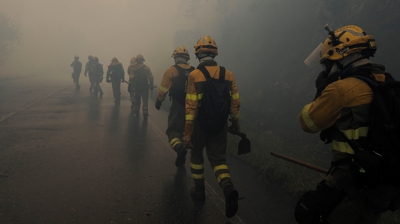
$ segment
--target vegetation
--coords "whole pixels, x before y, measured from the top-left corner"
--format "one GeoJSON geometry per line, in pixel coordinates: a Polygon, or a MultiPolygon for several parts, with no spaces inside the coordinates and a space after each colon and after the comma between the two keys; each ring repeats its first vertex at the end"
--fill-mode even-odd
{"type": "MultiPolygon", "coordinates": [[[[376,56],[372,61],[386,66],[387,70],[399,79],[398,72],[400,70],[399,57],[396,50],[400,49],[400,1],[368,1],[356,0],[348,1],[338,0],[298,2],[253,0],[249,3],[242,2],[237,4],[221,23],[222,40],[229,46],[235,45],[235,49],[230,49],[228,54],[238,56],[234,58],[221,56],[236,76],[242,101],[242,127],[252,141],[253,151],[250,155],[239,156],[262,172],[267,181],[272,178],[279,181],[282,185],[296,196],[309,189],[314,189],[317,183],[322,180],[323,175],[319,173],[271,156],[270,152],[275,151],[327,169],[330,163],[330,146],[322,143],[317,135],[310,135],[302,132],[297,118],[302,106],[312,100],[315,93],[314,81],[319,68],[312,70],[303,65],[303,61],[321,41],[325,39],[327,34],[323,27],[327,22],[334,28],[352,24],[360,26],[366,32],[373,35],[378,44],[378,50],[376,56]],[[237,44],[238,40],[243,40],[246,44],[237,44]],[[229,21],[229,26],[223,25],[229,21]]],[[[400,212],[388,212],[383,215],[382,224],[398,223],[400,219],[400,212]]],[[[231,148],[236,148],[238,138],[231,138],[231,148]]]]}

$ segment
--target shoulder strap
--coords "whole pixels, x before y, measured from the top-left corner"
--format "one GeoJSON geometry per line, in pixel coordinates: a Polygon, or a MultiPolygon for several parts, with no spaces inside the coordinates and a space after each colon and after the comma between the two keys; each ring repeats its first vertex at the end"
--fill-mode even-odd
{"type": "MultiPolygon", "coordinates": [[[[206,79],[207,80],[211,79],[211,77],[207,69],[203,66],[199,66],[198,69],[202,72],[206,79]]],[[[222,82],[225,80],[225,74],[226,70],[225,68],[220,66],[220,68],[219,81],[222,82]]]]}
{"type": "Polygon", "coordinates": [[[225,81],[225,73],[226,71],[224,67],[220,66],[220,70],[219,81],[221,82],[225,81]]]}
{"type": "Polygon", "coordinates": [[[211,79],[211,77],[207,69],[203,66],[199,66],[198,69],[202,72],[206,79],[207,80],[211,79]]]}

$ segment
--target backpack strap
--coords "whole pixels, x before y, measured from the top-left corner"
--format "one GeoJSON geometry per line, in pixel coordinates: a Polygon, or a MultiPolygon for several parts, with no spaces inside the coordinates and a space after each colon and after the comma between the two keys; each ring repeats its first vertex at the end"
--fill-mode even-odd
{"type": "MultiPolygon", "coordinates": [[[[199,66],[198,69],[202,72],[206,79],[207,80],[211,79],[210,73],[208,71],[204,66],[199,66]]],[[[226,69],[224,67],[220,66],[220,70],[219,79],[220,82],[224,82],[225,81],[225,77],[226,69]]]]}
{"type": "Polygon", "coordinates": [[[186,70],[190,72],[189,73],[193,71],[194,69],[194,68],[192,65],[189,69],[185,69],[176,64],[172,66],[175,67],[177,70],[179,74],[180,75],[184,75],[184,71],[186,70]]]}
{"type": "Polygon", "coordinates": [[[207,80],[211,79],[210,73],[208,71],[204,66],[199,66],[198,69],[202,72],[206,79],[207,80]]]}

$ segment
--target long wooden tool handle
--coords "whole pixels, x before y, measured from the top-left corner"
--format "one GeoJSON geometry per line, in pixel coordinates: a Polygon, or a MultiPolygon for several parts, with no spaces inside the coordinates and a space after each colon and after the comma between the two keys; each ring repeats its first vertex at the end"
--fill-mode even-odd
{"type": "Polygon", "coordinates": [[[328,170],[312,164],[307,163],[297,159],[284,155],[274,152],[269,153],[273,156],[277,157],[290,162],[300,165],[313,170],[317,171],[321,173],[326,174],[328,173],[328,170]]]}

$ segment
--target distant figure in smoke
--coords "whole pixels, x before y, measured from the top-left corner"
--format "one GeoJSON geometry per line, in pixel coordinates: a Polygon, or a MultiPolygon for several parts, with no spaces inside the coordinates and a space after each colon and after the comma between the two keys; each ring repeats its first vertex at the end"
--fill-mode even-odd
{"type": "Polygon", "coordinates": [[[72,77],[73,79],[74,84],[75,82],[76,88],[74,89],[79,90],[80,88],[79,82],[79,78],[82,68],[82,64],[79,60],[79,57],[75,55],[74,60],[71,64],[71,66],[73,69],[72,77]]]}
{"type": "Polygon", "coordinates": [[[89,77],[91,81],[92,85],[91,87],[93,90],[94,97],[95,95],[96,97],[99,91],[100,93],[100,95],[98,96],[102,97],[103,96],[103,92],[100,86],[101,81],[102,83],[104,73],[103,70],[103,66],[100,62],[99,64],[99,60],[97,57],[93,57],[93,62],[90,69],[89,70],[89,77]]]}
{"type": "Polygon", "coordinates": [[[111,62],[108,66],[108,68],[106,78],[106,82],[108,83],[112,83],[113,95],[115,100],[114,101],[115,104],[119,104],[120,100],[121,90],[120,91],[121,82],[125,82],[124,75],[125,73],[122,65],[115,56],[114,58],[112,58],[111,62]]]}
{"type": "Polygon", "coordinates": [[[136,59],[137,58],[133,57],[132,58],[130,61],[130,65],[129,65],[127,70],[128,78],[128,92],[130,93],[131,109],[133,109],[134,101],[134,92],[133,81],[134,75],[133,70],[137,63],[136,64],[136,59]]]}
{"type": "Polygon", "coordinates": [[[140,53],[136,57],[136,64],[129,68],[130,77],[132,73],[132,79],[130,81],[134,90],[134,95],[132,105],[132,110],[135,115],[138,115],[139,113],[141,102],[141,98],[143,101],[143,105],[142,110],[144,119],[146,120],[148,116],[148,103],[149,89],[153,91],[153,86],[154,78],[149,67],[142,63],[146,60],[144,58],[140,53]]]}
{"type": "Polygon", "coordinates": [[[88,56],[88,61],[85,66],[85,70],[84,74],[86,77],[88,73],[89,74],[90,86],[89,91],[92,92],[93,86],[93,81],[91,77],[91,71],[90,73],[91,68],[94,63],[93,56],[91,55],[88,56]]]}

